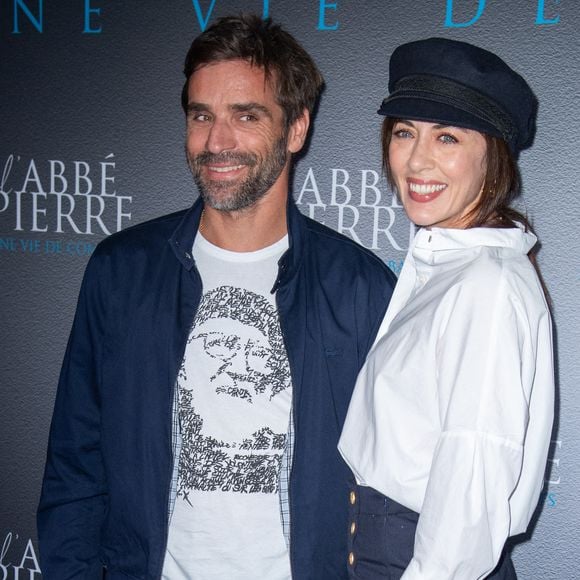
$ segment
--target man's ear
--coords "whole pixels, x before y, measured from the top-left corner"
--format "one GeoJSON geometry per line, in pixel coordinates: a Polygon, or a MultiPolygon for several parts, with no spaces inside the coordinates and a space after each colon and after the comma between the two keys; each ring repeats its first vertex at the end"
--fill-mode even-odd
{"type": "Polygon", "coordinates": [[[301,150],[305,142],[307,136],[310,123],[310,116],[309,111],[305,108],[302,113],[292,124],[289,129],[288,137],[287,148],[290,153],[296,153],[301,150]]]}

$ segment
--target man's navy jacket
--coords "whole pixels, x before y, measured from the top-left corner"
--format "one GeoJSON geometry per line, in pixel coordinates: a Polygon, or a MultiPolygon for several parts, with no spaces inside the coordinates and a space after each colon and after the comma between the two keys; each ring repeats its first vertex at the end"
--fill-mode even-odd
{"type": "MultiPolygon", "coordinates": [[[[45,580],[98,579],[105,566],[108,580],[160,579],[167,541],[170,482],[173,469],[172,444],[172,406],[177,374],[202,291],[201,279],[190,254],[203,207],[199,201],[189,210],[162,217],[114,234],[99,244],[87,267],[59,381],[38,518],[41,565],[45,580]]],[[[289,491],[291,526],[290,554],[293,580],[333,580],[347,578],[347,498],[350,475],[336,448],[355,380],[382,320],[395,280],[389,269],[373,254],[343,236],[307,218],[289,200],[288,209],[289,249],[280,260],[274,289],[292,376],[295,443],[289,491]]]]}

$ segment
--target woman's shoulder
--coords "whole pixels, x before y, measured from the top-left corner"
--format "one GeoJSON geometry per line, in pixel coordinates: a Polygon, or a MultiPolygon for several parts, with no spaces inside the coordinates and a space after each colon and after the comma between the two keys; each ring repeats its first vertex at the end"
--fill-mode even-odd
{"type": "Polygon", "coordinates": [[[457,280],[458,289],[460,293],[475,296],[474,306],[504,304],[512,307],[520,305],[527,309],[534,308],[543,311],[547,310],[547,304],[542,286],[535,268],[527,255],[502,248],[483,246],[475,258],[466,264],[457,280]]]}

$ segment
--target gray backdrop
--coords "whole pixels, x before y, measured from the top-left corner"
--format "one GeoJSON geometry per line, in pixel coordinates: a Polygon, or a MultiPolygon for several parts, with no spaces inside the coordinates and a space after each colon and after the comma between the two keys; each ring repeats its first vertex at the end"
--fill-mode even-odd
{"type": "Polygon", "coordinates": [[[579,164],[580,56],[578,0],[244,0],[171,0],[164,2],[128,0],[0,0],[0,270],[2,278],[0,305],[2,415],[0,419],[1,492],[0,499],[0,580],[39,580],[34,520],[56,383],[84,266],[95,244],[110,232],[189,205],[197,195],[183,158],[184,121],[179,102],[183,58],[193,36],[218,16],[245,11],[267,13],[287,27],[314,56],[327,80],[309,148],[299,161],[294,174],[294,193],[303,211],[374,249],[397,273],[412,230],[381,176],[378,139],[380,121],[375,112],[386,91],[389,54],[399,43],[435,35],[472,42],[499,53],[528,79],[540,101],[538,132],[534,146],[520,157],[525,192],[520,205],[532,219],[542,243],[539,261],[552,297],[557,340],[558,415],[545,491],[533,534],[517,544],[513,553],[521,578],[580,579],[577,561],[580,538],[577,492],[580,484],[579,452],[580,370],[576,349],[580,339],[577,312],[580,243],[577,232],[579,164]]]}

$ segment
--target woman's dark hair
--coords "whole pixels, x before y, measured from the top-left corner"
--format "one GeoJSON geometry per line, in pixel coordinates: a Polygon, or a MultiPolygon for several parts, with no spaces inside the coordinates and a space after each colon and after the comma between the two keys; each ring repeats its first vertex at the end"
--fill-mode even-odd
{"type": "MultiPolygon", "coordinates": [[[[483,188],[483,192],[477,204],[466,218],[467,227],[513,227],[516,221],[522,224],[526,230],[532,230],[527,217],[509,206],[521,191],[521,178],[516,161],[506,142],[502,139],[483,133],[486,141],[486,171],[483,188]]],[[[396,189],[389,161],[389,146],[392,136],[393,127],[399,120],[389,117],[384,120],[382,128],[382,144],[383,166],[387,180],[392,189],[396,189]]]]}
{"type": "Polygon", "coordinates": [[[271,82],[278,102],[284,112],[286,126],[290,125],[303,114],[306,108],[311,114],[324,84],[323,78],[311,57],[293,37],[270,19],[263,20],[257,15],[245,15],[222,18],[193,40],[185,60],[184,73],[186,77],[181,99],[183,108],[187,112],[189,78],[198,68],[211,63],[241,59],[263,69],[267,80],[271,82]]]}

